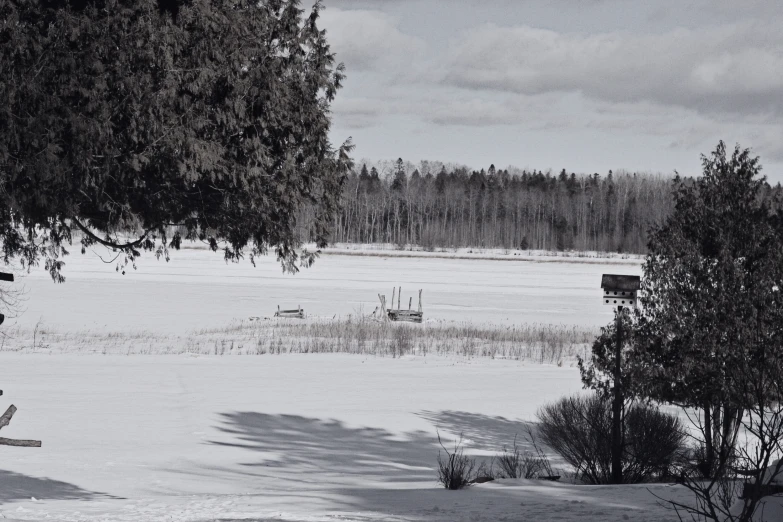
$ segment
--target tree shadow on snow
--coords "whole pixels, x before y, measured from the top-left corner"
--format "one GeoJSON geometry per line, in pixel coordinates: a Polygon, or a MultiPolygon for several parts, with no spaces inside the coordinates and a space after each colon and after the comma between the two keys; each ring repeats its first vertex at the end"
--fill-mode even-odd
{"type": "Polygon", "coordinates": [[[22,500],[29,500],[32,496],[39,500],[89,500],[99,498],[118,498],[101,493],[85,490],[72,484],[47,478],[41,478],[24,475],[9,471],[0,470],[0,503],[22,500]]]}
{"type": "MultiPolygon", "coordinates": [[[[412,432],[397,436],[383,429],[371,428],[351,428],[335,420],[324,420],[291,415],[273,415],[251,412],[221,413],[224,423],[220,430],[237,438],[236,442],[212,441],[216,445],[244,448],[258,453],[258,459],[241,464],[249,469],[273,468],[269,474],[298,482],[324,483],[327,478],[344,483],[352,477],[390,482],[425,481],[435,482],[436,439],[434,433],[412,432]]],[[[257,473],[248,473],[266,475],[262,470],[257,473]]]]}
{"type": "Polygon", "coordinates": [[[475,486],[456,495],[437,486],[436,460],[440,449],[435,433],[437,428],[447,449],[453,442],[453,434],[464,433],[467,454],[474,450],[499,452],[504,444],[510,448],[516,433],[519,448],[528,448],[527,429],[529,423],[465,412],[447,411],[425,411],[417,414],[432,423],[432,430],[410,432],[399,435],[377,428],[351,428],[338,421],[287,415],[275,415],[253,412],[221,413],[223,423],[219,428],[228,438],[209,442],[218,446],[245,449],[249,458],[237,464],[202,470],[206,479],[219,472],[240,473],[247,481],[258,481],[260,488],[252,494],[291,500],[297,505],[309,504],[318,512],[349,509],[369,515],[367,520],[377,520],[373,513],[409,515],[424,519],[453,520],[463,518],[468,508],[492,514],[475,520],[494,520],[494,514],[503,513],[538,519],[550,519],[549,515],[561,511],[589,520],[602,519],[608,511],[631,512],[656,506],[654,497],[639,503],[608,502],[606,497],[593,497],[579,486],[544,481],[510,482],[475,486]]]}
{"type": "Polygon", "coordinates": [[[495,452],[500,452],[504,446],[508,448],[512,448],[516,436],[517,446],[521,449],[531,449],[528,436],[528,427],[536,434],[536,424],[531,422],[512,420],[499,416],[489,416],[475,413],[447,410],[438,412],[428,411],[423,411],[417,414],[432,423],[440,432],[444,443],[448,449],[454,443],[447,443],[447,439],[462,435],[466,444],[472,448],[495,452]],[[451,434],[444,437],[444,432],[451,434]]]}

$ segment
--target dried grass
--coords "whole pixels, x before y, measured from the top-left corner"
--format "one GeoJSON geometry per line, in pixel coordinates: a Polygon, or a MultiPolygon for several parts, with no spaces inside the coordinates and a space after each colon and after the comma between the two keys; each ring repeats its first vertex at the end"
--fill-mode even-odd
{"type": "Polygon", "coordinates": [[[309,320],[279,319],[234,322],[226,327],[200,330],[184,335],[167,335],[143,330],[133,331],[103,332],[91,330],[64,332],[39,324],[35,330],[6,329],[1,351],[14,351],[46,353],[172,354],[247,355],[306,353],[344,353],[390,357],[440,355],[450,356],[499,358],[556,364],[574,360],[577,355],[585,356],[596,333],[595,329],[575,326],[541,324],[501,325],[462,323],[432,323],[416,324],[379,321],[362,317],[309,320]]]}

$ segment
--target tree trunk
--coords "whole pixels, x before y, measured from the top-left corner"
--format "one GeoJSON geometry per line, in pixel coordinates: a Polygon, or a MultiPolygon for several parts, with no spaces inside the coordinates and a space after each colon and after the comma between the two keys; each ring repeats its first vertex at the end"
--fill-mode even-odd
{"type": "Polygon", "coordinates": [[[712,434],[713,429],[712,420],[712,407],[709,403],[705,403],[704,408],[704,425],[705,447],[705,455],[704,468],[701,473],[706,477],[711,477],[715,459],[714,454],[714,448],[712,434]]]}

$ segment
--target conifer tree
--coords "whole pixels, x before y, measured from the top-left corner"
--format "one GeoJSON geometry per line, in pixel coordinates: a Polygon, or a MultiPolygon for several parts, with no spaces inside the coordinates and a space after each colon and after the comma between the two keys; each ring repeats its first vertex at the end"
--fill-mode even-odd
{"type": "Polygon", "coordinates": [[[335,150],[328,139],[330,119],[329,107],[344,78],[342,65],[336,65],[324,32],[318,26],[320,2],[306,14],[295,0],[210,1],[142,0],[74,0],[66,2],[0,0],[0,190],[0,241],[5,262],[18,258],[29,267],[43,260],[55,281],[62,281],[63,258],[77,231],[82,249],[98,243],[118,252],[123,266],[147,249],[168,259],[168,248],[178,248],[183,240],[203,240],[232,261],[273,250],[286,270],[312,262],[313,253],[300,252],[295,228],[298,214],[306,205],[314,209],[314,240],[322,246],[328,239],[345,175],[351,166],[349,140],[335,150]]]}
{"type": "Polygon", "coordinates": [[[703,176],[693,181],[675,180],[675,210],[666,222],[654,232],[643,268],[641,308],[636,327],[633,355],[637,377],[633,379],[641,394],[654,399],[703,410],[704,428],[704,475],[712,476],[724,470],[730,459],[745,410],[758,406],[759,400],[778,400],[775,395],[760,399],[747,391],[750,383],[766,386],[783,379],[783,303],[780,290],[783,286],[783,227],[774,205],[760,197],[765,184],[758,158],[738,147],[729,155],[722,141],[713,153],[703,158],[703,176]]]}

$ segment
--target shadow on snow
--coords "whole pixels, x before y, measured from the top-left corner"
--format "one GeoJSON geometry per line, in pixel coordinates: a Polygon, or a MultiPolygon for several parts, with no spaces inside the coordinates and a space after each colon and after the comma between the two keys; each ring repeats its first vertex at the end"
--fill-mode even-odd
{"type": "Polygon", "coordinates": [[[32,496],[39,500],[90,500],[100,498],[118,498],[101,493],[85,490],[72,484],[47,478],[41,478],[29,476],[9,471],[0,470],[0,503],[21,500],[29,500],[32,496]]]}
{"type": "Polygon", "coordinates": [[[466,450],[500,451],[503,445],[510,446],[516,433],[520,448],[527,448],[527,422],[458,411],[424,412],[417,414],[433,424],[432,430],[395,434],[383,429],[363,427],[349,427],[338,421],[290,415],[276,415],[254,412],[221,413],[222,424],[219,428],[228,438],[210,444],[247,450],[250,458],[237,464],[202,470],[205,478],[219,472],[240,473],[246,480],[258,482],[258,495],[294,499],[297,504],[316,502],[317,510],[349,509],[390,515],[396,513],[452,520],[468,512],[491,513],[498,508],[519,515],[548,518],[560,512],[598,520],[614,510],[616,514],[634,513],[656,506],[654,498],[644,502],[617,502],[618,491],[612,486],[603,487],[604,497],[594,497],[582,486],[538,481],[504,482],[469,488],[458,495],[437,486],[436,459],[440,448],[435,433],[438,428],[445,445],[453,444],[453,435],[463,433],[466,440],[466,450]],[[536,501],[520,510],[520,498],[528,502],[533,497],[536,501]]]}
{"type": "Polygon", "coordinates": [[[235,442],[211,442],[217,445],[245,448],[258,453],[258,459],[241,465],[251,468],[276,468],[273,473],[277,476],[289,469],[298,481],[323,484],[326,477],[361,477],[366,480],[373,479],[391,482],[398,481],[428,481],[434,483],[435,477],[434,465],[437,441],[433,435],[422,432],[413,432],[397,436],[385,430],[376,428],[350,428],[335,420],[323,420],[291,415],[273,415],[250,412],[235,412],[221,415],[224,421],[221,431],[236,436],[235,442]]]}
{"type": "Polygon", "coordinates": [[[441,434],[441,439],[447,448],[451,449],[455,440],[462,434],[466,447],[491,452],[500,452],[504,446],[508,448],[512,447],[516,435],[517,445],[521,450],[532,449],[532,445],[528,441],[528,427],[536,434],[536,424],[531,422],[512,420],[499,416],[490,416],[467,412],[447,410],[442,412],[424,411],[417,414],[422,418],[430,422],[441,434]]]}

